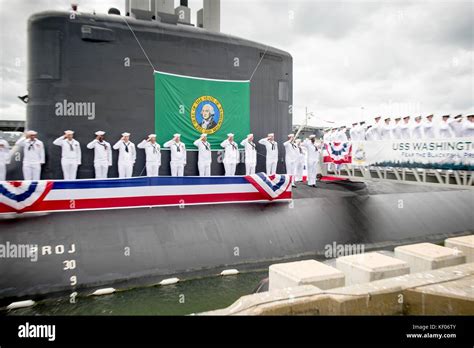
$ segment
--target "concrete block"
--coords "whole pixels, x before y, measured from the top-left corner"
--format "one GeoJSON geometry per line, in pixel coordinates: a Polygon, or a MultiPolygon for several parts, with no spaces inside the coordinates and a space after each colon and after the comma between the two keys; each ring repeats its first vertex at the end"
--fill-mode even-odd
{"type": "Polygon", "coordinates": [[[335,268],[314,260],[303,260],[305,261],[290,262],[288,263],[274,264],[269,267],[269,291],[303,285],[312,285],[320,289],[330,289],[344,286],[344,274],[335,268]]]}
{"type": "Polygon", "coordinates": [[[449,238],[445,240],[445,247],[456,249],[462,251],[466,258],[466,262],[469,263],[474,262],[474,235],[469,235],[467,236],[463,236],[459,237],[449,238]]]}
{"type": "Polygon", "coordinates": [[[401,246],[395,248],[395,257],[405,261],[409,264],[411,273],[427,271],[461,264],[465,263],[465,257],[462,251],[457,250],[430,243],[420,243],[401,246]]]}
{"type": "Polygon", "coordinates": [[[401,260],[375,252],[369,252],[371,253],[357,254],[336,258],[336,267],[344,273],[346,277],[346,285],[360,284],[382,279],[384,279],[404,275],[409,273],[409,267],[407,263],[401,260]]]}

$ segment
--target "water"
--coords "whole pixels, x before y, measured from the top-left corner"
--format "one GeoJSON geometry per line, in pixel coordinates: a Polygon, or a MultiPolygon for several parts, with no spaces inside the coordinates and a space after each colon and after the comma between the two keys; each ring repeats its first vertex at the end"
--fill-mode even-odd
{"type": "Polygon", "coordinates": [[[120,291],[111,295],[88,297],[78,297],[75,304],[71,304],[68,297],[49,299],[39,302],[33,307],[15,310],[8,313],[8,315],[184,315],[212,310],[227,307],[239,298],[252,292],[263,278],[267,277],[267,271],[243,273],[234,276],[201,278],[180,282],[173,285],[137,288],[126,291],[120,291]]]}

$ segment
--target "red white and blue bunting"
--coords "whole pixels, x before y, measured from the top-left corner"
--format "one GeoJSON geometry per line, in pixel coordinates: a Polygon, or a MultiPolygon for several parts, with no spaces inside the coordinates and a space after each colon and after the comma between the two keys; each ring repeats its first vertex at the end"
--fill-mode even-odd
{"type": "Polygon", "coordinates": [[[248,176],[225,177],[221,176],[201,177],[142,177],[123,179],[90,179],[69,181],[63,180],[41,181],[0,181],[0,215],[6,214],[32,212],[50,212],[109,209],[121,209],[158,206],[166,206],[252,202],[286,201],[292,198],[290,180],[289,176],[283,175],[267,176],[264,172],[248,176]]]}

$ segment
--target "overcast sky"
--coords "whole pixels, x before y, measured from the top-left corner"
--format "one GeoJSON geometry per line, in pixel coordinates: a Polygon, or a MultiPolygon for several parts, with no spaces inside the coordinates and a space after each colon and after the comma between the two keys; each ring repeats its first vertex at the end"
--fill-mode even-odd
{"type": "MultiPolygon", "coordinates": [[[[368,120],[379,114],[391,116],[435,113],[436,114],[474,113],[474,1],[344,1],[222,0],[221,5],[221,31],[227,33],[267,44],[287,51],[293,56],[294,70],[294,123],[303,122],[305,106],[316,115],[308,123],[315,125],[330,121],[340,125],[363,119],[368,120]]],[[[68,10],[72,1],[56,0],[0,0],[0,76],[1,80],[0,119],[24,119],[25,107],[16,96],[26,94],[26,19],[33,13],[47,9],[68,10]]],[[[109,7],[117,7],[124,13],[125,0],[78,0],[79,10],[106,13],[109,7]]],[[[189,0],[192,11],[192,23],[196,22],[195,11],[202,7],[202,0],[189,0]]]]}

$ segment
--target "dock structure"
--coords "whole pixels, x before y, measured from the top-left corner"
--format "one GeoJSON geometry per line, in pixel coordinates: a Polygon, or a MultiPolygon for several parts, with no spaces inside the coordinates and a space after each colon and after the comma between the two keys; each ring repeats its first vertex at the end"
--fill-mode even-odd
{"type": "Polygon", "coordinates": [[[337,288],[323,289],[314,285],[312,279],[319,279],[330,273],[316,261],[308,260],[270,266],[270,278],[269,291],[244,296],[227,308],[204,313],[201,315],[474,315],[474,293],[471,288],[474,281],[474,262],[465,263],[466,257],[462,252],[471,253],[474,246],[472,242],[474,234],[446,239],[445,246],[423,243],[408,245],[396,248],[395,257],[373,252],[365,254],[346,256],[336,259],[336,267],[343,270],[347,285],[337,288]],[[384,278],[378,280],[371,271],[371,264],[374,269],[388,267],[403,269],[405,274],[383,272],[384,278]],[[285,272],[286,281],[289,287],[281,287],[285,283],[274,275],[277,270],[280,275],[285,272]],[[406,260],[399,260],[400,254],[406,260]]]}

